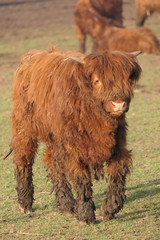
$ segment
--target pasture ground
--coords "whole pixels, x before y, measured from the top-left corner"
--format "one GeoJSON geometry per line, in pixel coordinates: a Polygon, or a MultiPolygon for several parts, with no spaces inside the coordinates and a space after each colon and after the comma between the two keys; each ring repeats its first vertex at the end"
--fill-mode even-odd
{"type": "MultiPolygon", "coordinates": [[[[143,69],[143,73],[138,86],[135,90],[135,97],[127,114],[128,124],[128,148],[133,150],[134,167],[132,172],[127,181],[127,200],[122,211],[117,215],[115,219],[109,222],[103,222],[99,214],[101,203],[102,203],[106,184],[105,181],[94,182],[94,199],[97,209],[96,213],[97,221],[95,225],[88,225],[79,223],[73,216],[67,216],[61,215],[55,205],[54,198],[54,194],[50,195],[51,183],[46,181],[46,172],[41,160],[44,146],[41,145],[35,162],[34,169],[35,201],[33,207],[35,212],[26,215],[20,214],[17,210],[17,196],[15,188],[14,167],[12,160],[12,155],[7,159],[3,161],[3,157],[8,150],[10,142],[10,128],[11,98],[12,80],[22,54],[31,49],[47,49],[52,45],[56,44],[59,49],[71,49],[78,50],[78,43],[74,32],[73,13],[74,7],[76,0],[1,0],[0,5],[0,120],[0,218],[0,239],[33,239],[76,240],[117,240],[156,240],[160,239],[160,56],[150,55],[143,55],[139,56],[139,61],[143,69]]],[[[124,0],[124,22],[125,26],[135,26],[135,9],[133,0],[124,0]]],[[[160,15],[155,14],[147,20],[146,25],[152,29],[160,40],[160,15]]],[[[87,45],[90,47],[90,40],[87,45]]]]}

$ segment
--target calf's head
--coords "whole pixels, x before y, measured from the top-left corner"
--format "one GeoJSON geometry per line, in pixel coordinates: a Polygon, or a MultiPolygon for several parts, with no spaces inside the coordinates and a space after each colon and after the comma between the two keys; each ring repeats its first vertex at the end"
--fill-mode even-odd
{"type": "Polygon", "coordinates": [[[83,82],[85,86],[88,90],[88,95],[92,100],[97,107],[103,109],[104,112],[116,118],[128,111],[130,102],[133,95],[133,85],[139,78],[141,73],[141,69],[137,61],[136,57],[140,52],[131,53],[127,53],[116,51],[112,52],[107,51],[97,54],[93,54],[86,56],[81,64],[83,68],[81,72],[83,75],[83,82]]]}

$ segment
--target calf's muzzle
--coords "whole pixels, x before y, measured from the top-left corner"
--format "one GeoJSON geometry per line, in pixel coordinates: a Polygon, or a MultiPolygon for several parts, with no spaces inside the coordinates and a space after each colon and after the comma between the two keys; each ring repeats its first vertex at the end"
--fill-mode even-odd
{"type": "Polygon", "coordinates": [[[123,112],[128,111],[128,107],[129,107],[127,102],[124,101],[120,102],[116,102],[112,101],[111,103],[113,106],[113,111],[116,112],[123,112]]]}
{"type": "Polygon", "coordinates": [[[128,111],[129,109],[129,103],[127,101],[123,101],[120,100],[116,101],[109,101],[104,104],[105,111],[109,113],[115,117],[118,117],[122,115],[123,113],[128,111]]]}

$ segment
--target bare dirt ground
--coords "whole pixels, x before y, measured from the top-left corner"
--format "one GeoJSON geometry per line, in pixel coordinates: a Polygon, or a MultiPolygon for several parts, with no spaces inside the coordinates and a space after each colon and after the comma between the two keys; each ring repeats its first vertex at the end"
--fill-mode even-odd
{"type": "Polygon", "coordinates": [[[13,35],[24,37],[23,33],[25,29],[29,29],[42,28],[50,26],[55,25],[59,26],[67,23],[68,25],[72,23],[73,13],[74,6],[76,1],[74,0],[61,0],[63,1],[57,0],[4,0],[0,2],[0,37],[8,36],[13,35]]]}

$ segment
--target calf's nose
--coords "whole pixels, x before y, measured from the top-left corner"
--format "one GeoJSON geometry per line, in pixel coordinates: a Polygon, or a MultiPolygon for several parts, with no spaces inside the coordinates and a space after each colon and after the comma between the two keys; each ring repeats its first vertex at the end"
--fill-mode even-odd
{"type": "Polygon", "coordinates": [[[123,111],[127,110],[128,106],[126,102],[125,101],[121,102],[113,102],[112,100],[112,104],[114,107],[114,111],[123,111]]]}

